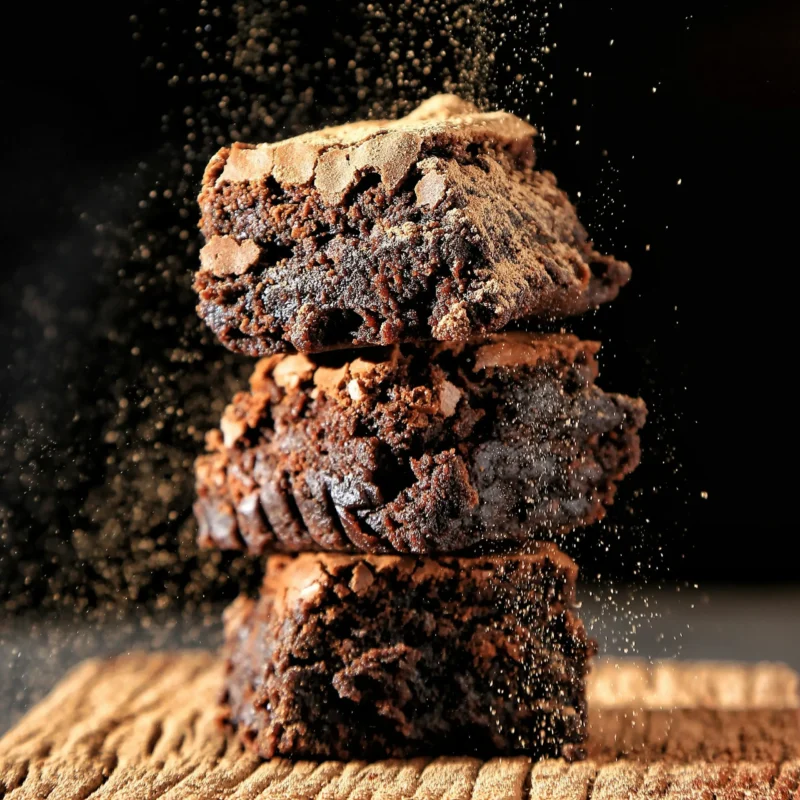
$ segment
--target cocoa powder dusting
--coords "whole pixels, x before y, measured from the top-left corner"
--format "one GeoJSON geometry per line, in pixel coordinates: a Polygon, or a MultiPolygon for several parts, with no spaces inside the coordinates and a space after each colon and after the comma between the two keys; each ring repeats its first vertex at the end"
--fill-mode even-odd
{"type": "MultiPolygon", "coordinates": [[[[303,4],[246,1],[227,5],[199,0],[194,8],[150,4],[127,21],[140,56],[143,87],[164,99],[160,130],[153,130],[156,145],[145,161],[111,169],[86,198],[77,191],[63,221],[70,232],[54,255],[52,241],[38,243],[35,257],[54,264],[42,270],[43,279],[20,280],[21,296],[1,300],[10,331],[0,433],[0,601],[12,611],[34,606],[101,611],[131,604],[153,609],[206,608],[210,601],[231,597],[258,578],[259,568],[244,558],[197,550],[191,508],[193,497],[192,461],[203,449],[204,433],[218,424],[227,403],[244,384],[253,362],[233,356],[212,340],[196,317],[190,282],[200,260],[196,197],[207,162],[220,147],[239,142],[274,142],[327,125],[359,119],[399,117],[436,92],[454,92],[483,109],[489,107],[496,33],[488,15],[502,13],[502,4],[440,0],[424,4],[332,2],[326,12],[326,38],[318,49],[307,45],[319,38],[319,14],[303,4]],[[66,256],[80,263],[78,278],[65,274],[60,262],[66,256]]],[[[238,267],[247,269],[249,254],[243,251],[238,267]]]]}

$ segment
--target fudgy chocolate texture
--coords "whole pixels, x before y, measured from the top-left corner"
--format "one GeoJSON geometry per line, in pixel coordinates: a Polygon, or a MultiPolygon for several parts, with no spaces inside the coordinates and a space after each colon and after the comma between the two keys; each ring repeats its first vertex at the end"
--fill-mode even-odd
{"type": "Polygon", "coordinates": [[[502,333],[467,342],[369,350],[353,360],[346,354],[272,356],[260,361],[251,379],[251,391],[239,393],[224,414],[220,428],[207,435],[209,452],[196,461],[197,499],[195,506],[201,544],[260,553],[277,550],[311,550],[421,553],[458,551],[485,541],[517,543],[562,533],[600,519],[613,499],[617,482],[639,464],[639,430],[646,416],[643,400],[605,393],[595,385],[597,343],[579,341],[575,336],[502,333]]]}
{"type": "Polygon", "coordinates": [[[195,280],[200,315],[229,349],[251,355],[433,340],[463,340],[477,334],[498,330],[514,320],[577,314],[614,298],[631,273],[628,265],[595,251],[571,204],[551,173],[534,170],[533,128],[519,118],[503,112],[485,113],[451,95],[432,97],[407,117],[395,121],[375,120],[326,129],[272,145],[236,145],[220,150],[207,167],[199,200],[206,243],[195,280]]]}
{"type": "Polygon", "coordinates": [[[585,681],[593,646],[572,610],[576,565],[550,544],[531,554],[469,558],[311,554],[270,557],[259,601],[241,598],[226,612],[226,677],[224,704],[244,743],[263,757],[288,756],[303,758],[387,758],[418,755],[477,754],[579,757],[586,737],[585,681]]]}

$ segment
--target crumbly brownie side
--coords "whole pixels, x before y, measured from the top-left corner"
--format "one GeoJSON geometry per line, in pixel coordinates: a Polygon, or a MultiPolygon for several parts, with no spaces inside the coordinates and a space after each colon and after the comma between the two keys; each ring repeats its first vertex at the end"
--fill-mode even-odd
{"type": "Polygon", "coordinates": [[[553,174],[534,170],[533,127],[508,113],[483,113],[451,96],[433,98],[403,120],[360,123],[328,129],[272,145],[237,145],[221,150],[207,168],[199,200],[206,243],[196,277],[200,315],[228,348],[251,355],[433,340],[459,340],[504,327],[513,320],[577,314],[614,298],[629,277],[629,265],[595,252],[565,193],[557,187],[553,174]]]}
{"type": "Polygon", "coordinates": [[[472,558],[430,558],[320,554],[270,557],[259,601],[241,598],[226,612],[226,714],[247,746],[263,757],[367,759],[425,755],[514,755],[579,757],[586,737],[585,682],[593,646],[571,610],[576,572],[574,563],[550,545],[531,554],[472,558]]]}
{"type": "Polygon", "coordinates": [[[221,427],[207,436],[208,453],[196,461],[197,499],[195,506],[202,544],[260,553],[278,550],[316,550],[425,553],[463,550],[483,542],[518,543],[562,533],[599,520],[615,496],[617,482],[635,468],[639,460],[639,431],[647,414],[642,400],[605,392],[595,385],[597,343],[579,341],[575,336],[502,333],[464,343],[371,350],[351,361],[346,354],[272,356],[258,363],[249,391],[238,394],[223,416],[221,427]]]}

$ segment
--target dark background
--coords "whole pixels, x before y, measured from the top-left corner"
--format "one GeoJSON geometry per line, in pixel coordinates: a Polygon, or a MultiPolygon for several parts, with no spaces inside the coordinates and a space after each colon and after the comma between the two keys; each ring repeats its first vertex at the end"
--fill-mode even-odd
{"type": "MultiPolygon", "coordinates": [[[[0,598],[11,610],[39,604],[102,609],[123,602],[197,605],[229,596],[258,571],[244,559],[194,552],[187,468],[247,365],[211,342],[193,316],[189,285],[196,245],[194,195],[207,156],[234,133],[244,139],[274,138],[412,100],[420,90],[376,80],[392,71],[388,42],[398,33],[389,3],[385,30],[358,4],[245,3],[236,13],[221,3],[219,15],[197,2],[140,2],[64,5],[7,21],[20,40],[2,54],[2,256],[0,287],[0,598]],[[216,68],[203,53],[224,54],[237,30],[252,46],[227,70],[228,82],[201,79],[216,68]],[[352,50],[379,48],[359,61],[371,70],[363,80],[346,64],[352,50]]],[[[588,580],[597,574],[627,581],[796,582],[796,334],[795,171],[800,112],[800,9],[793,3],[750,2],[658,3],[565,0],[559,3],[516,2],[517,19],[495,23],[510,34],[490,71],[457,77],[463,52],[443,38],[446,55],[425,79],[432,94],[449,69],[458,88],[481,80],[478,100],[529,115],[546,136],[539,143],[540,163],[557,174],[599,245],[631,261],[635,278],[615,304],[569,327],[604,340],[602,385],[645,397],[651,410],[642,466],[624,485],[608,523],[569,542],[588,580]],[[537,42],[539,13],[548,8],[546,40],[556,44],[537,66],[516,45],[537,42]]],[[[467,47],[476,43],[467,24],[467,47]]]]}

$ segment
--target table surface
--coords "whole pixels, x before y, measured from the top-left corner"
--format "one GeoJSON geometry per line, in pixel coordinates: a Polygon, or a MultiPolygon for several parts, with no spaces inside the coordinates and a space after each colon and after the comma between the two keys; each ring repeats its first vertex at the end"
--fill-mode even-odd
{"type": "Polygon", "coordinates": [[[786,667],[714,665],[672,661],[655,665],[614,661],[598,663],[589,682],[590,719],[587,761],[570,764],[555,758],[533,763],[523,756],[484,760],[467,757],[426,757],[368,762],[261,760],[244,749],[233,733],[218,724],[216,702],[224,668],[219,658],[209,652],[136,653],[113,660],[93,659],[78,667],[0,741],[0,796],[15,800],[34,798],[141,800],[159,798],[175,800],[481,800],[576,800],[713,798],[794,800],[800,796],[800,720],[797,675],[786,667]]]}

